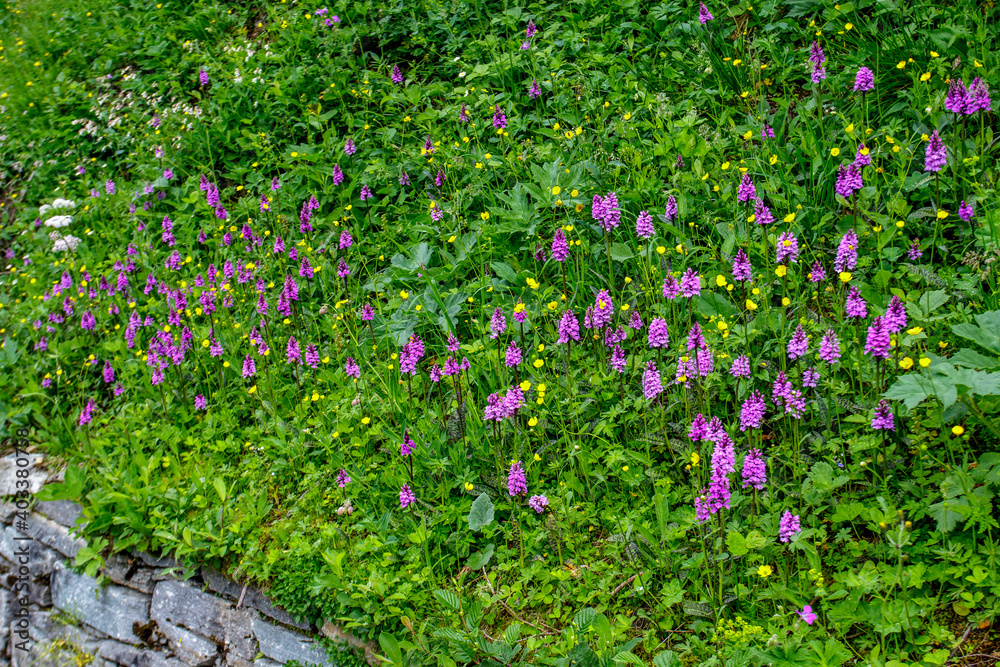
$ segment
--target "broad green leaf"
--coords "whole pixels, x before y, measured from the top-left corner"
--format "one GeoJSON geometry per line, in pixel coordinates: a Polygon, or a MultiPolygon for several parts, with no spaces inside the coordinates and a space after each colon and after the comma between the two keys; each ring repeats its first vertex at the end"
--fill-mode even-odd
{"type": "Polygon", "coordinates": [[[835,472],[833,466],[826,462],[821,461],[814,464],[809,473],[809,477],[816,489],[823,492],[830,492],[842,486],[850,481],[850,477],[845,475],[835,476],[835,472]]]}
{"type": "Polygon", "coordinates": [[[494,518],[494,505],[487,494],[481,493],[473,503],[468,518],[469,528],[474,531],[477,531],[490,524],[494,518]]]}
{"type": "Polygon", "coordinates": [[[953,365],[962,367],[989,370],[995,370],[1000,368],[1000,362],[996,358],[992,358],[968,348],[963,348],[949,358],[949,360],[953,365]]]}
{"type": "Polygon", "coordinates": [[[837,504],[834,514],[829,518],[834,522],[845,522],[852,521],[860,515],[865,507],[860,503],[842,503],[837,504]]]}
{"type": "Polygon", "coordinates": [[[512,285],[517,282],[517,274],[507,263],[501,262],[491,262],[490,265],[496,272],[499,277],[508,283],[512,285]]]}
{"type": "Polygon", "coordinates": [[[928,514],[937,521],[937,530],[942,533],[947,533],[954,529],[960,519],[965,515],[952,509],[953,508],[968,504],[964,497],[959,499],[948,499],[932,505],[928,507],[928,514]]]}
{"type": "Polygon", "coordinates": [[[621,243],[615,243],[611,245],[610,254],[612,259],[618,262],[622,262],[632,258],[634,254],[629,246],[621,243]]]}
{"type": "Polygon", "coordinates": [[[993,354],[1000,355],[1000,329],[989,329],[969,323],[952,324],[952,330],[955,334],[972,341],[980,345],[985,349],[993,354]]]}
{"type": "Polygon", "coordinates": [[[494,546],[491,542],[482,552],[476,552],[471,555],[468,560],[467,565],[470,569],[475,571],[480,570],[486,566],[492,559],[494,552],[494,546]]]}
{"type": "Polygon", "coordinates": [[[736,557],[742,556],[749,552],[745,538],[737,531],[729,531],[727,535],[726,544],[731,556],[736,557]]]}
{"type": "Polygon", "coordinates": [[[381,633],[379,637],[379,643],[381,647],[386,654],[388,661],[396,667],[403,667],[403,657],[397,640],[393,635],[386,633],[381,633]]]}
{"type": "Polygon", "coordinates": [[[937,398],[945,408],[951,405],[957,400],[957,391],[955,385],[941,367],[947,364],[942,364],[935,368],[927,368],[925,373],[919,371],[900,376],[885,394],[886,399],[903,401],[907,410],[911,410],[924,400],[931,397],[937,398]]]}

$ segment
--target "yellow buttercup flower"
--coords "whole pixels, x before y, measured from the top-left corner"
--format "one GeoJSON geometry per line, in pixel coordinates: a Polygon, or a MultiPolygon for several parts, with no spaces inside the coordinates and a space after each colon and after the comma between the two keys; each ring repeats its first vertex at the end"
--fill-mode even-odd
{"type": "Polygon", "coordinates": [[[765,579],[773,574],[773,570],[771,566],[767,565],[760,565],[757,571],[757,575],[765,579]]]}
{"type": "Polygon", "coordinates": [[[965,431],[964,427],[960,425],[955,425],[951,430],[952,434],[956,436],[961,436],[965,431]]]}
{"type": "Polygon", "coordinates": [[[787,267],[784,265],[780,265],[775,269],[775,273],[777,277],[782,277],[786,276],[787,272],[787,267]]]}
{"type": "Polygon", "coordinates": [[[906,357],[900,361],[899,365],[902,369],[907,370],[913,366],[914,362],[911,357],[906,357]]]}

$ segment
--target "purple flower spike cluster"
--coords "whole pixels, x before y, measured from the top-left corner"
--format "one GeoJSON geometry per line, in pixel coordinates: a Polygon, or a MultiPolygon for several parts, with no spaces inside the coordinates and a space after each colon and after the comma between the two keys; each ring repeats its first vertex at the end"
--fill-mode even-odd
{"type": "Polygon", "coordinates": [[[508,476],[508,492],[510,496],[514,497],[527,494],[527,483],[525,471],[521,462],[517,461],[511,465],[508,476]]]}
{"type": "Polygon", "coordinates": [[[735,457],[734,444],[723,427],[718,417],[713,417],[699,434],[701,439],[713,442],[715,446],[711,459],[712,471],[708,488],[695,498],[696,517],[699,522],[704,522],[721,510],[730,508],[731,492],[729,475],[735,471],[735,457]]]}
{"type": "Polygon", "coordinates": [[[961,77],[951,81],[945,104],[946,109],[958,114],[972,115],[980,111],[986,112],[991,111],[991,102],[988,85],[980,77],[976,77],[966,89],[961,77]]]}
{"type": "Polygon", "coordinates": [[[800,516],[792,514],[789,510],[785,510],[780,520],[779,529],[779,538],[781,542],[786,543],[790,541],[795,535],[801,531],[800,516]]]}
{"type": "Polygon", "coordinates": [[[598,195],[594,195],[592,206],[592,218],[600,223],[603,229],[608,232],[618,227],[620,223],[621,214],[617,197],[614,192],[608,192],[603,198],[598,195]]]}

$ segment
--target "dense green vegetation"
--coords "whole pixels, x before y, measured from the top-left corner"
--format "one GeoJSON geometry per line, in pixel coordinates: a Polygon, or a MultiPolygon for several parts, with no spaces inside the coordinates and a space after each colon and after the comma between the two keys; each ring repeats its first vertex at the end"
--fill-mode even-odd
{"type": "Polygon", "coordinates": [[[28,424],[40,448],[67,467],[64,483],[45,492],[83,504],[89,542],[76,563],[93,574],[111,551],[141,548],[263,584],[275,600],[304,621],[329,619],[376,643],[394,665],[915,665],[974,664],[995,649],[1000,564],[994,496],[1000,483],[1000,302],[995,269],[1000,250],[996,155],[997,12],[992,3],[867,1],[536,3],[248,3],[12,1],[0,15],[0,250],[5,253],[0,289],[0,406],[5,432],[28,424]]]}

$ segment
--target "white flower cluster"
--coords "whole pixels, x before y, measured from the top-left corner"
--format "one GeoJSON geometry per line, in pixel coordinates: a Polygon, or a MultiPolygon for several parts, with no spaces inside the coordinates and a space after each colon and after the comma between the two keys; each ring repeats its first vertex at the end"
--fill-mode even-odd
{"type": "MultiPolygon", "coordinates": [[[[63,234],[57,231],[51,231],[48,236],[53,243],[52,252],[75,251],[80,241],[78,237],[63,234]]],[[[39,207],[39,217],[43,218],[53,212],[70,211],[75,208],[76,204],[73,200],[57,198],[50,204],[44,204],[39,207]]],[[[69,226],[73,220],[73,216],[63,213],[49,216],[44,222],[45,226],[57,229],[69,226]]]]}
{"type": "Polygon", "coordinates": [[[49,232],[49,237],[53,243],[52,252],[67,252],[65,251],[75,252],[75,251],[81,239],[72,235],[61,235],[58,231],[49,232]]]}
{"type": "MultiPolygon", "coordinates": [[[[39,209],[39,217],[43,217],[53,211],[59,211],[65,209],[71,209],[75,208],[75,202],[66,199],[56,198],[51,205],[47,204],[42,205],[39,209]]],[[[72,223],[73,216],[63,214],[50,217],[44,222],[45,226],[56,228],[65,227],[72,223]]]]}

